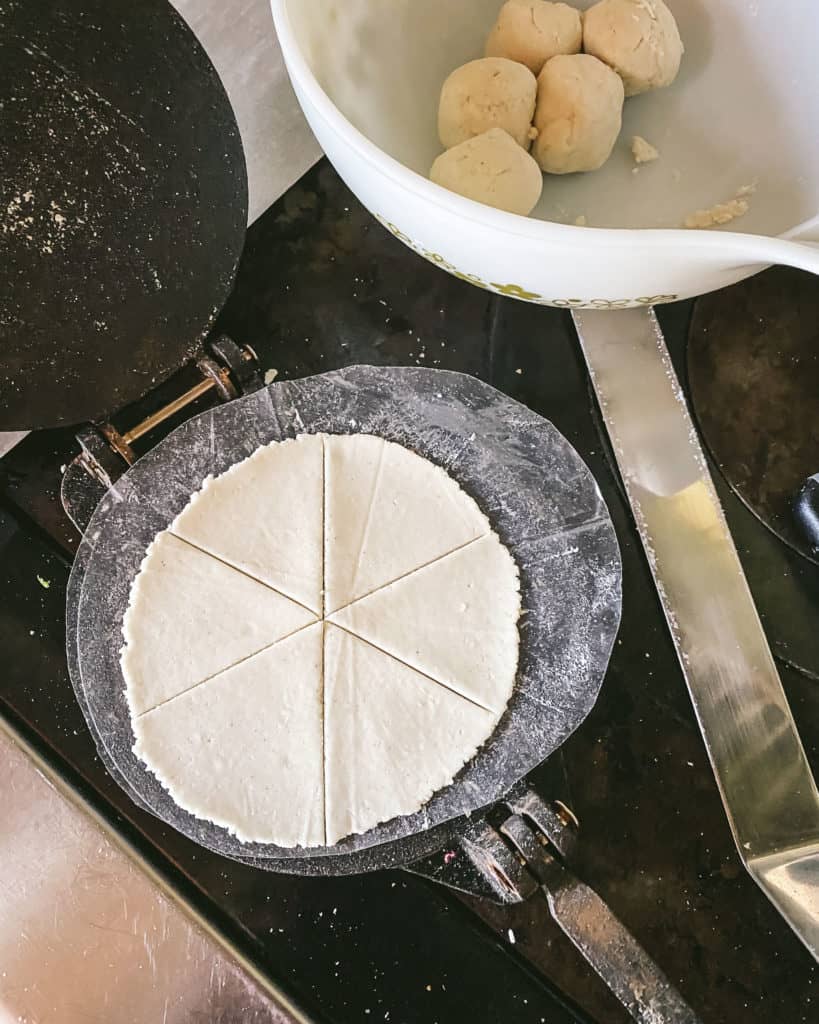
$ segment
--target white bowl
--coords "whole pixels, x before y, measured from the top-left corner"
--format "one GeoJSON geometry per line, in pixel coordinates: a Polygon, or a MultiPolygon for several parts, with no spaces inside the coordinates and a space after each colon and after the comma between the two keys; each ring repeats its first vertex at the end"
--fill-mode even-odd
{"type": "Polygon", "coordinates": [[[343,179],[368,209],[400,240],[447,271],[490,290],[544,305],[615,308],[663,302],[691,296],[741,280],[773,263],[786,263],[819,273],[819,249],[803,243],[819,238],[819,12],[812,0],[670,0],[686,47],[680,74],[673,86],[627,100],[622,135],[609,162],[599,171],[583,175],[547,176],[541,202],[530,219],[498,211],[456,195],[430,182],[425,175],[440,149],[436,132],[437,101],[443,79],[458,65],[479,55],[501,1],[493,0],[272,0],[274,21],[293,85],[313,132],[343,179]],[[727,200],[749,184],[757,186],[747,214],[728,229],[680,230],[685,215],[727,200]],[[660,149],[661,159],[634,172],[629,140],[639,133],[660,149]],[[581,215],[591,227],[573,226],[581,215]]]}

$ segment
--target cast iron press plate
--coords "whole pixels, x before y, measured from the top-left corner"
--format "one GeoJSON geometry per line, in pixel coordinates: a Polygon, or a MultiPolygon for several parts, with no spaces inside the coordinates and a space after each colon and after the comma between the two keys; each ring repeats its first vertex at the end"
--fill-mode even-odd
{"type": "Polygon", "coordinates": [[[275,870],[314,874],[355,872],[405,863],[424,856],[464,827],[464,817],[501,798],[515,783],[550,755],[584,719],[596,700],[619,623],[621,578],[619,553],[610,517],[593,477],[569,443],[544,419],[488,386],[465,375],[429,369],[354,367],[314,377],[278,384],[205,413],[187,422],[134,465],[105,496],[89,524],[72,571],[67,600],[67,653],[74,688],[105,765],[136,802],[199,843],[219,853],[275,870]],[[223,829],[181,810],[132,752],[133,740],[119,659],[122,642],[121,624],[132,583],[150,540],[178,514],[207,474],[218,474],[269,441],[320,431],[372,433],[406,445],[445,468],[480,505],[519,565],[522,586],[521,657],[514,696],[490,741],[457,777],[416,814],[396,819],[330,847],[303,850],[240,842],[223,829]]]}
{"type": "Polygon", "coordinates": [[[60,0],[47,4],[21,0],[1,0],[0,11],[0,430],[43,427],[100,417],[141,396],[190,357],[230,291],[243,242],[247,215],[246,168],[235,119],[217,74],[190,30],[166,0],[60,0]]]}

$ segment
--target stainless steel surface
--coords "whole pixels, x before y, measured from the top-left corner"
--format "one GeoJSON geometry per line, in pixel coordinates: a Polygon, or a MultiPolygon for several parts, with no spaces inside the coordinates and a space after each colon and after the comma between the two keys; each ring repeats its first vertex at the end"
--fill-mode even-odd
{"type": "Polygon", "coordinates": [[[24,748],[0,718],[0,1021],[106,1022],[112,1024],[186,1024],[197,1019],[222,1024],[288,1024],[304,1020],[174,897],[80,804],[24,748]]]}
{"type": "Polygon", "coordinates": [[[702,452],[700,444],[653,311],[638,309],[617,312],[575,311],[574,318],[590,373],[740,854],[749,871],[815,957],[819,960],[819,795],[702,452]]]}

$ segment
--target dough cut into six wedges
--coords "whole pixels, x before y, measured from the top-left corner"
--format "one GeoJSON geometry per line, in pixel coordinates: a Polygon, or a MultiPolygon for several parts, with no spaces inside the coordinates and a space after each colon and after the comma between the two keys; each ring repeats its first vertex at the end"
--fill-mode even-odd
{"type": "Polygon", "coordinates": [[[515,563],[476,504],[443,469],[403,447],[370,435],[312,435],[265,446],[215,479],[208,479],[172,524],[153,541],[134,583],[123,625],[122,667],[136,742],[134,749],[182,809],[226,828],[240,840],[306,847],[328,845],[399,815],[413,814],[455,775],[491,735],[511,696],[518,660],[519,580],[515,563]]]}

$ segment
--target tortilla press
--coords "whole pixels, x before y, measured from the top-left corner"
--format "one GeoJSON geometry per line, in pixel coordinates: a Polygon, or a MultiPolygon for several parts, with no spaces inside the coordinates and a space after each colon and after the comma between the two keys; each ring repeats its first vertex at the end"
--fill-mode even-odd
{"type": "Polygon", "coordinates": [[[312,874],[345,873],[401,866],[451,887],[507,904],[542,891],[557,922],[636,1020],[679,1022],[696,1020],[667,980],[598,896],[570,872],[577,823],[568,809],[529,790],[523,779],[579,725],[596,700],[619,622],[620,562],[613,528],[593,478],[566,440],[546,421],[475,380],[436,371],[361,368],[263,388],[252,350],[207,332],[232,287],[246,223],[247,189],[239,132],[217,74],[183,22],[163,0],[147,0],[137,14],[121,5],[88,0],[80,11],[63,2],[37,12],[16,1],[4,7],[0,54],[12,95],[0,111],[5,166],[2,226],[4,257],[11,283],[0,316],[0,429],[21,429],[87,421],[77,432],[81,451],[64,475],[61,499],[83,536],[69,583],[67,656],[75,692],[105,765],[134,801],[209,848],[264,869],[312,874]],[[490,744],[420,812],[318,852],[244,846],[220,829],[180,811],[133,754],[118,659],[121,613],[144,548],[209,472],[220,472],[265,442],[306,430],[348,431],[351,418],[364,429],[410,445],[442,464],[481,501],[521,564],[528,611],[519,690],[490,744]],[[109,416],[141,398],[193,358],[199,378],[126,428],[114,429],[109,416]],[[209,394],[225,403],[188,421],[139,459],[133,447],[209,394]]]}
{"type": "Polygon", "coordinates": [[[549,422],[487,385],[463,374],[420,368],[382,368],[362,366],[268,386],[188,420],[125,471],[108,490],[87,524],[70,577],[67,602],[67,651],[72,682],[104,764],[137,803],[195,841],[216,852],[267,870],[312,875],[339,874],[402,867],[451,887],[502,903],[517,903],[539,891],[546,895],[553,917],[636,1020],[693,1021],[697,1019],[604,902],[570,872],[576,824],[568,808],[545,800],[526,786],[525,776],[559,747],[590,711],[598,694],[619,623],[621,570],[615,533],[597,485],[576,452],[549,422]],[[491,739],[457,777],[416,814],[395,819],[329,847],[304,849],[240,842],[226,830],[182,811],[132,751],[133,739],[120,664],[121,624],[132,584],[152,537],[169,525],[207,475],[221,473],[262,445],[310,432],[349,433],[352,429],[402,443],[445,468],[485,511],[520,567],[522,582],[521,658],[513,700],[491,739]]]}

